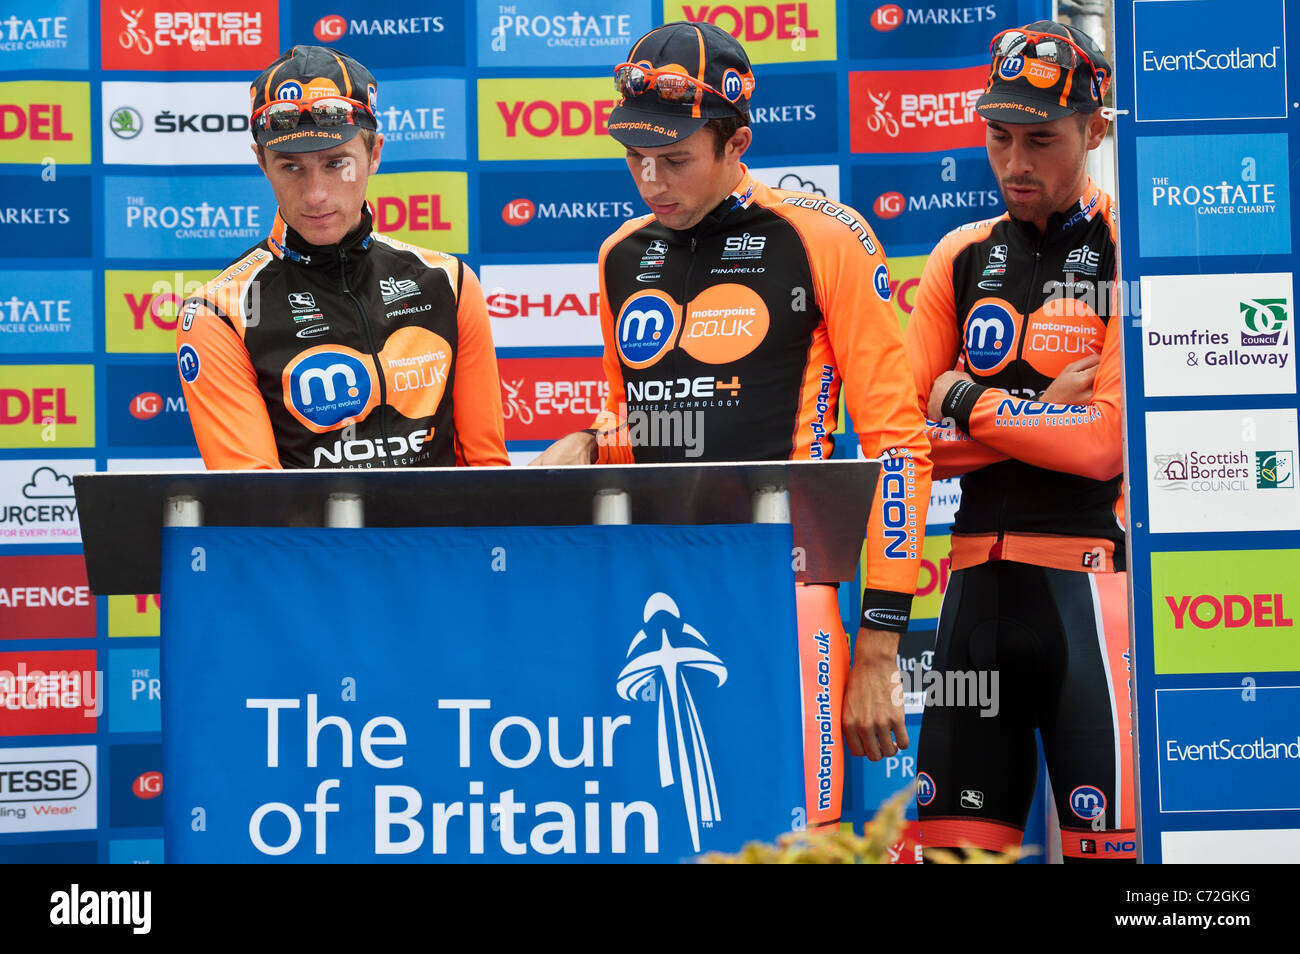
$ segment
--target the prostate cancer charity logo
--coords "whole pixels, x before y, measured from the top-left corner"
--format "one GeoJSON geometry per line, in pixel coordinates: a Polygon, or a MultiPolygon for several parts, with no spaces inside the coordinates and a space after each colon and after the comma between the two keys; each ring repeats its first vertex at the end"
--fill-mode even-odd
{"type": "Polygon", "coordinates": [[[687,677],[694,671],[702,671],[716,678],[719,687],[725,683],[728,673],[721,659],[708,650],[705,638],[692,626],[682,620],[676,601],[661,591],[649,596],[642,613],[645,626],[637,632],[628,649],[628,661],[617,678],[616,689],[621,698],[631,701],[652,696],[658,703],[658,752],[661,787],[673,785],[673,755],[675,751],[694,852],[700,852],[699,830],[701,822],[710,825],[721,818],[717,789],[704,732],[687,677]],[[658,644],[651,633],[658,629],[658,644]],[[669,720],[673,736],[669,738],[669,720]],[[674,645],[675,638],[683,645],[674,645]]]}

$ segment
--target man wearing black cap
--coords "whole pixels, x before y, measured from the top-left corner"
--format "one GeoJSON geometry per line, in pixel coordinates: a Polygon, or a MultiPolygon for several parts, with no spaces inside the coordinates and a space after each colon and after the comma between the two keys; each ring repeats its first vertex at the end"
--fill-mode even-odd
{"type": "Polygon", "coordinates": [[[608,402],[591,429],[556,441],[535,463],[556,464],[821,459],[831,457],[841,388],[865,457],[882,459],[885,470],[869,520],[862,620],[852,674],[834,587],[809,584],[797,590],[800,659],[804,681],[806,786],[809,828],[838,823],[845,738],[854,753],[878,759],[908,745],[896,680],[897,637],[907,626],[919,565],[918,528],[924,527],[930,468],[922,415],[914,403],[901,332],[891,309],[887,262],[869,227],[855,210],[818,196],[772,189],[752,177],[741,160],[752,139],[748,110],[755,81],[746,53],[730,34],[708,23],[673,22],[640,38],[614,75],[622,100],[609,117],[609,132],[626,147],[628,167],[651,214],[625,223],[601,248],[598,269],[608,402]]]}
{"type": "Polygon", "coordinates": [[[1121,321],[1114,303],[1116,207],[1085,172],[1086,154],[1101,143],[1108,125],[1102,106],[1111,66],[1087,34],[1050,20],[996,35],[987,89],[975,106],[987,123],[987,151],[1009,212],[996,219],[966,224],[945,236],[926,263],[906,336],[919,402],[930,419],[936,477],[963,474],[961,504],[952,529],[951,575],[942,607],[931,679],[944,688],[970,676],[992,690],[987,705],[928,692],[918,762],[918,799],[924,849],[970,844],[999,852],[1019,846],[1035,785],[1039,729],[1055,796],[1065,860],[1134,860],[1134,821],[1122,484],[1121,321]]]}
{"type": "Polygon", "coordinates": [[[457,464],[507,464],[497,368],[483,294],[474,273],[453,256],[412,246],[376,233],[365,196],[368,179],[378,168],[384,138],[376,133],[377,84],[369,72],[350,56],[323,47],[297,46],[284,53],[255,80],[250,90],[254,153],[275,194],[279,208],[270,234],[184,304],[178,335],[178,366],[195,435],[206,465],[211,469],[447,466],[457,464]]]}

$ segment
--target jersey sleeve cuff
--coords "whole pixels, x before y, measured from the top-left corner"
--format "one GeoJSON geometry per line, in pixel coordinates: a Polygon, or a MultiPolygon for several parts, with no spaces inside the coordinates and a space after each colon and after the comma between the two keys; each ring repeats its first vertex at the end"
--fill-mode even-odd
{"type": "Polygon", "coordinates": [[[942,411],[945,417],[951,417],[961,429],[969,434],[969,421],[976,404],[987,388],[971,381],[962,380],[953,384],[945,396],[942,405],[942,411]]]}
{"type": "Polygon", "coordinates": [[[868,628],[902,633],[907,631],[913,599],[911,594],[867,588],[863,590],[862,603],[861,626],[868,628]]]}

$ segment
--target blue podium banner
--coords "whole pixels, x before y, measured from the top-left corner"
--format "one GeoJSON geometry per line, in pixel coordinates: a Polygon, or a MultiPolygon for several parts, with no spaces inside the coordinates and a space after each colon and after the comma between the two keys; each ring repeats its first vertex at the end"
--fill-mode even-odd
{"type": "Polygon", "coordinates": [[[734,850],[751,839],[771,840],[803,814],[802,744],[790,527],[758,526],[415,529],[361,530],[205,528],[164,530],[163,678],[165,843],[167,862],[677,861],[710,850],[734,850]]]}

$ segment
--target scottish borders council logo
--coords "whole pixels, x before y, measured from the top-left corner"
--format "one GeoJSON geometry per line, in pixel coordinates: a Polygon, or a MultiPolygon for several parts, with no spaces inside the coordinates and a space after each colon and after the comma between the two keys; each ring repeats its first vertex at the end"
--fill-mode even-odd
{"type": "Polygon", "coordinates": [[[648,597],[643,612],[643,622],[649,627],[651,620],[661,616],[658,645],[644,627],[638,631],[628,648],[628,661],[618,676],[616,688],[620,698],[634,702],[643,696],[658,701],[658,759],[661,788],[674,785],[674,754],[694,851],[700,852],[699,828],[721,819],[720,804],[707,744],[688,678],[692,672],[704,672],[715,678],[717,688],[726,682],[727,670],[721,659],[709,650],[703,634],[682,619],[677,603],[665,593],[657,592],[648,597]],[[683,645],[674,645],[669,627],[682,638],[683,645]]]}

